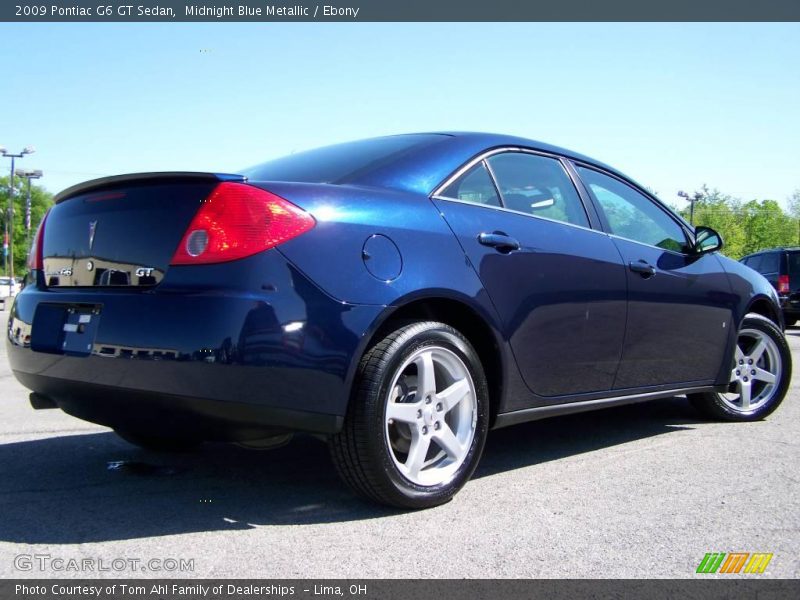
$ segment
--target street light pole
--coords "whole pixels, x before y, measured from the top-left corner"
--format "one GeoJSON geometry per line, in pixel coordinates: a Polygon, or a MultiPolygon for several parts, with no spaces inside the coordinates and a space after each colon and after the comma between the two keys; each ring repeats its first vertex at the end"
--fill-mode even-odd
{"type": "Polygon", "coordinates": [[[31,217],[32,204],[31,191],[31,179],[38,179],[43,176],[43,172],[40,170],[28,170],[20,169],[16,171],[17,176],[27,179],[27,193],[25,211],[26,247],[30,247],[31,217]]]}
{"type": "Polygon", "coordinates": [[[15,164],[15,159],[21,158],[36,151],[33,147],[29,146],[23,149],[20,153],[16,154],[10,153],[4,148],[0,148],[2,156],[11,158],[11,167],[9,185],[9,191],[8,210],[5,221],[4,246],[4,269],[6,274],[10,276],[13,280],[14,276],[13,253],[13,200],[15,191],[14,186],[15,164]]]}
{"type": "Polygon", "coordinates": [[[684,191],[679,191],[677,194],[678,196],[687,200],[690,204],[690,225],[694,226],[693,220],[694,218],[694,214],[695,200],[697,199],[697,195],[691,196],[684,191]]]}

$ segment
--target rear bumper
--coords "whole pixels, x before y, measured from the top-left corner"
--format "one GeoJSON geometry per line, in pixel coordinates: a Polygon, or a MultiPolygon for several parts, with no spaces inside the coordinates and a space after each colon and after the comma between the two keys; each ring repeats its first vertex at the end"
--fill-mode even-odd
{"type": "Polygon", "coordinates": [[[137,390],[53,378],[15,371],[16,378],[27,387],[54,403],[65,412],[78,418],[117,429],[146,433],[158,437],[221,441],[244,441],[264,438],[290,431],[302,431],[325,434],[335,433],[341,429],[344,416],[306,411],[301,408],[289,409],[272,406],[267,403],[251,403],[137,390]]]}
{"type": "Polygon", "coordinates": [[[786,320],[795,320],[800,319],[800,294],[794,293],[790,295],[780,295],[779,298],[782,311],[786,320]]]}
{"type": "MultiPolygon", "coordinates": [[[[18,295],[8,321],[7,342],[9,359],[14,374],[23,385],[55,402],[61,409],[80,418],[107,426],[160,435],[226,440],[254,439],[287,429],[331,434],[339,429],[346,411],[354,360],[382,307],[347,305],[325,295],[274,250],[235,263],[197,267],[172,267],[157,290],[47,290],[31,285],[18,295]],[[99,312],[91,338],[78,338],[85,353],[63,352],[62,323],[52,316],[61,308],[95,306],[99,312]],[[220,282],[212,289],[200,282],[220,282]],[[35,341],[50,338],[52,345],[35,341]]],[[[71,334],[67,348],[72,348],[76,334],[71,334]]]]}

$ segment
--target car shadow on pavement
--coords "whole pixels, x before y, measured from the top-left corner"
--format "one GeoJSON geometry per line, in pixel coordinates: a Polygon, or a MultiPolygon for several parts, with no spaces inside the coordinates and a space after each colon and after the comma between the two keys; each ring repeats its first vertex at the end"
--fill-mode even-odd
{"type": "MultiPolygon", "coordinates": [[[[208,444],[192,454],[158,454],[134,448],[109,431],[0,444],[0,542],[66,544],[133,539],[205,531],[248,529],[254,526],[338,522],[379,518],[399,513],[355,498],[337,478],[324,441],[301,435],[285,447],[267,451],[256,451],[225,444],[208,444]]],[[[483,477],[667,433],[701,421],[684,399],[676,398],[535,422],[492,432],[476,477],[483,477]]]]}
{"type": "Polygon", "coordinates": [[[706,422],[689,403],[685,397],[675,397],[641,403],[530,422],[490,432],[483,458],[473,478],[489,476],[519,468],[552,461],[637,440],[686,429],[692,429],[692,425],[706,422]]]}

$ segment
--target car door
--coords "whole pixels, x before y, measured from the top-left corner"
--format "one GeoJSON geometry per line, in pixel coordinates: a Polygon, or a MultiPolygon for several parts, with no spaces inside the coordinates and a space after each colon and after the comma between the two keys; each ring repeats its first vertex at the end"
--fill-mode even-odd
{"type": "Polygon", "coordinates": [[[538,396],[553,397],[611,389],[621,353],[625,327],[626,293],[625,271],[614,244],[606,234],[592,229],[583,203],[562,162],[557,157],[525,152],[497,151],[474,163],[437,193],[432,199],[458,238],[496,308],[526,384],[538,396]]]}
{"type": "Polygon", "coordinates": [[[592,167],[579,165],[577,169],[627,267],[628,293],[628,317],[622,357],[614,387],[620,389],[672,384],[708,382],[717,378],[727,345],[732,319],[732,303],[729,283],[719,260],[714,254],[699,255],[693,254],[686,231],[676,218],[658,203],[620,178],[592,167]]]}

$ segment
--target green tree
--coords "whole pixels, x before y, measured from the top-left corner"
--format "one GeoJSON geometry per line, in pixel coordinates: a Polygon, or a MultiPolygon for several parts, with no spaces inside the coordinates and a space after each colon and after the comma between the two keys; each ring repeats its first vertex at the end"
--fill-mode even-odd
{"type": "MultiPolygon", "coordinates": [[[[746,203],[705,185],[690,196],[695,199],[694,224],[712,227],[722,235],[725,245],[723,252],[727,255],[736,259],[765,248],[796,245],[800,231],[800,190],[796,191],[789,201],[789,214],[787,214],[775,200],[752,200],[746,203]]],[[[686,207],[680,211],[684,218],[689,219],[690,209],[686,207]]]]}
{"type": "Polygon", "coordinates": [[[790,215],[797,219],[800,219],[800,187],[793,192],[793,194],[788,198],[788,203],[789,211],[790,215]]]}
{"type": "MultiPolygon", "coordinates": [[[[691,196],[695,197],[694,224],[711,227],[721,234],[725,243],[724,253],[735,258],[743,256],[746,243],[746,234],[740,220],[741,205],[740,201],[716,189],[711,189],[705,185],[691,196]]],[[[690,209],[688,207],[681,212],[685,219],[689,218],[690,209]]]]}
{"type": "Polygon", "coordinates": [[[746,240],[743,254],[749,254],[765,248],[796,245],[797,241],[797,235],[798,229],[797,220],[786,214],[775,200],[752,200],[742,206],[742,217],[746,240]]]}
{"type": "MultiPolygon", "coordinates": [[[[41,187],[35,184],[31,185],[31,228],[29,232],[25,228],[25,219],[27,192],[27,182],[24,178],[14,177],[15,192],[14,196],[13,227],[13,252],[14,272],[15,276],[23,276],[27,271],[27,259],[31,241],[36,230],[47,209],[52,205],[52,195],[41,187]]],[[[9,177],[0,177],[0,226],[4,232],[8,213],[9,177]]]]}

